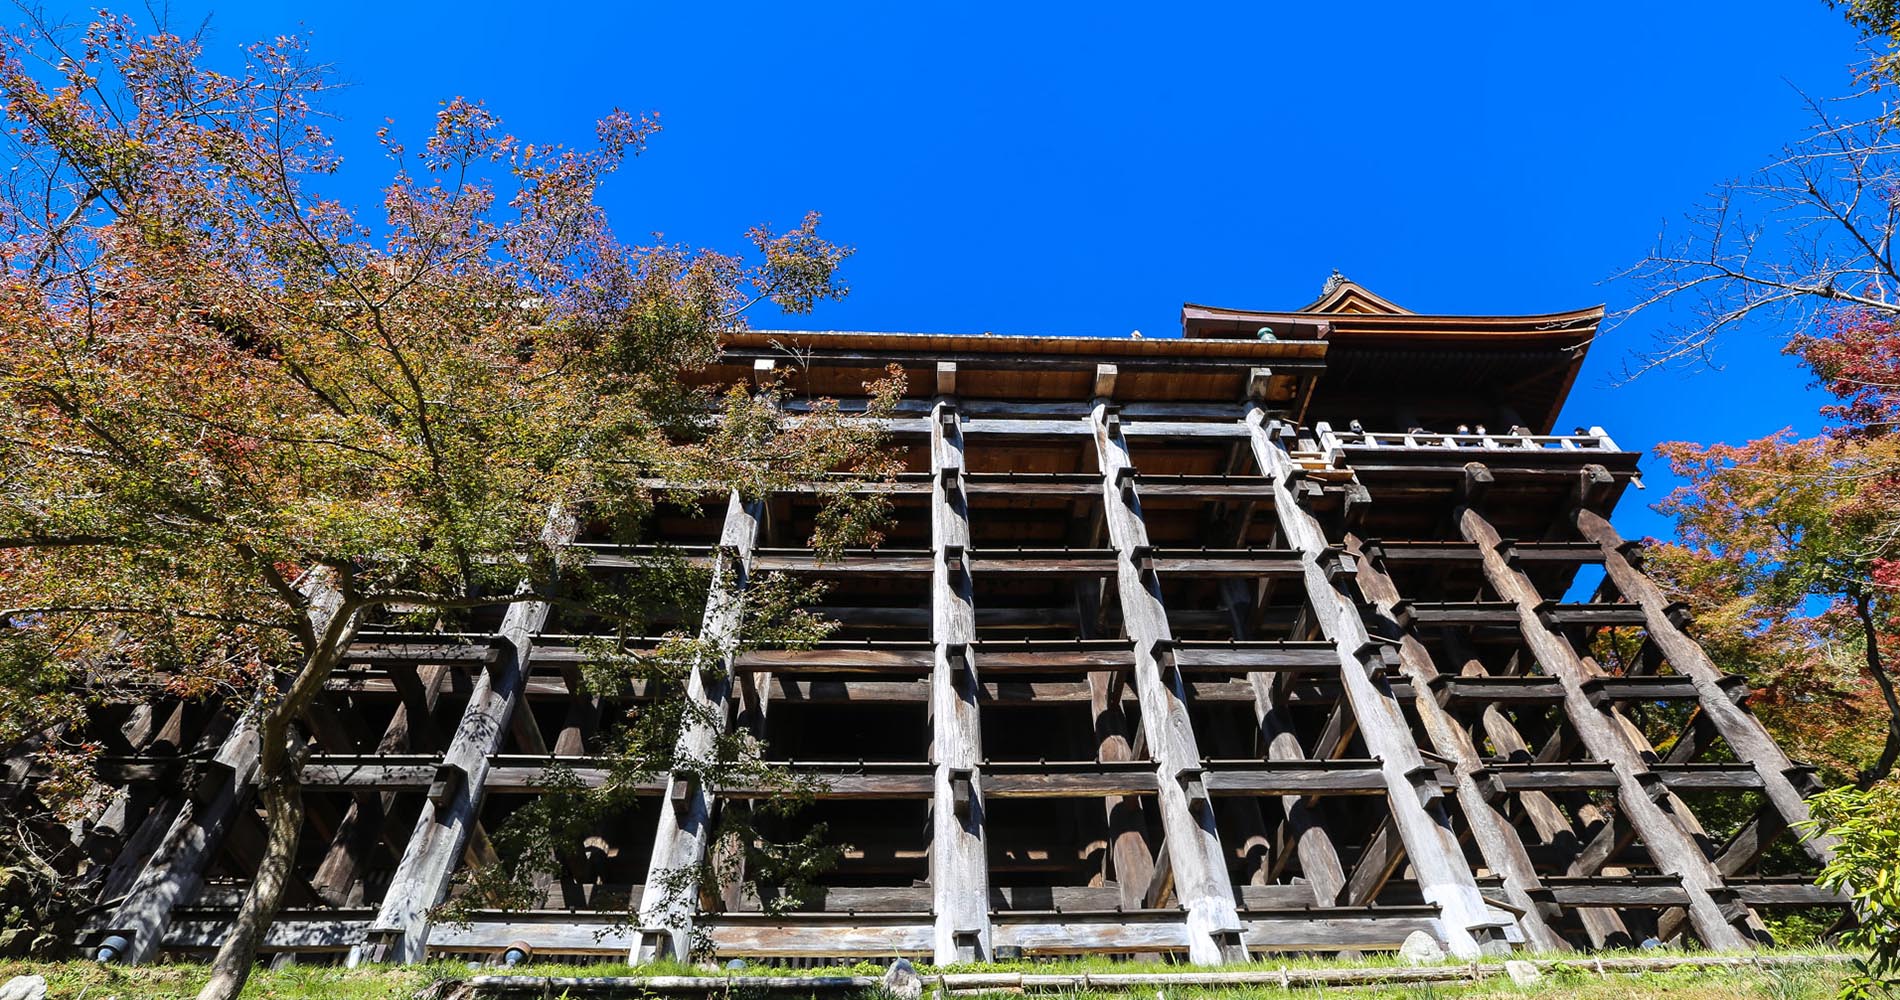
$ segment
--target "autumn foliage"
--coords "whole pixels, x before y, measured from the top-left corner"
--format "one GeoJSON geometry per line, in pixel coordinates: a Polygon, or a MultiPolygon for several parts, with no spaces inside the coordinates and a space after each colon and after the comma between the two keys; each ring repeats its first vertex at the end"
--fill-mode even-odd
{"type": "Polygon", "coordinates": [[[1678,521],[1678,540],[1651,548],[1653,568],[1693,605],[1700,639],[1713,655],[1750,675],[1756,687],[1754,705],[1795,754],[1817,762],[1836,779],[1870,783],[1890,773],[1900,755],[1900,703],[1891,666],[1900,650],[1900,423],[1900,332],[1891,316],[1859,308],[1829,312],[1815,333],[1794,338],[1788,350],[1799,355],[1834,401],[1822,410],[1835,423],[1826,434],[1805,440],[1787,432],[1739,445],[1665,444],[1659,450],[1687,482],[1659,507],[1678,521]]]}
{"type": "MultiPolygon", "coordinates": [[[[0,743],[34,738],[43,757],[74,775],[62,808],[87,810],[77,718],[89,701],[160,687],[252,711],[262,734],[259,792],[271,821],[273,859],[296,851],[299,721],[357,626],[409,616],[424,627],[476,608],[556,591],[566,566],[548,528],[578,518],[625,532],[648,513],[659,478],[755,495],[792,479],[881,468],[877,435],[822,405],[796,425],[779,418],[774,391],[700,389],[681,377],[716,358],[719,338],[758,303],[797,314],[847,293],[836,272],[851,250],[820,237],[815,213],[788,232],[753,228],[741,254],[618,240],[596,195],[660,130],[655,117],[610,112],[584,149],[517,139],[477,100],[447,100],[414,145],[393,124],[377,134],[393,170],[377,212],[360,215],[324,191],[342,166],[320,111],[329,82],[294,38],[259,44],[231,71],[206,66],[198,41],[105,16],[72,32],[38,22],[7,38],[0,76],[13,157],[0,194],[0,482],[0,743]]],[[[281,894],[267,859],[206,995],[230,995],[247,966],[246,933],[267,924],[281,894]]],[[[847,510],[824,523],[863,532],[874,520],[847,510]]],[[[640,611],[625,602],[594,609],[611,621],[640,611]]]]}

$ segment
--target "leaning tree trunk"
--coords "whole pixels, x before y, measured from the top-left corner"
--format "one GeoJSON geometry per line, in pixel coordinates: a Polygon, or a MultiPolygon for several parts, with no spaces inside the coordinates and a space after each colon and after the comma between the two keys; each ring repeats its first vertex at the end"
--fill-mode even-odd
{"type": "Polygon", "coordinates": [[[1863,790],[1871,787],[1891,774],[1900,758],[1900,692],[1896,692],[1894,681],[1884,664],[1878,645],[1878,634],[1872,612],[1870,598],[1865,595],[1856,595],[1856,611],[1863,627],[1868,670],[1881,693],[1888,710],[1887,733],[1881,755],[1871,767],[1862,771],[1857,784],[1863,790]]]}
{"type": "Polygon", "coordinates": [[[301,772],[307,747],[293,730],[293,723],[311,708],[354,630],[354,609],[336,610],[318,631],[317,645],[280,699],[264,711],[260,726],[258,793],[265,806],[266,851],[225,940],[214,959],[210,978],[197,1000],[235,1000],[252,970],[260,945],[282,905],[292,875],[304,818],[301,772]]]}
{"type": "Polygon", "coordinates": [[[273,742],[280,765],[268,773],[261,768],[259,794],[265,805],[267,838],[266,851],[225,940],[212,962],[211,975],[197,1000],[236,1000],[251,971],[259,948],[268,929],[281,907],[296,858],[304,815],[302,789],[295,775],[299,762],[286,743],[287,727],[281,719],[276,726],[266,728],[265,738],[273,742]]]}

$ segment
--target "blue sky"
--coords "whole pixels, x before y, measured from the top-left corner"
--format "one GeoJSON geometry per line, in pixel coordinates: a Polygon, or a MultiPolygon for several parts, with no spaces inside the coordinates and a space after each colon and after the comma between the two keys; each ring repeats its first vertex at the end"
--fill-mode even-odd
{"type": "MultiPolygon", "coordinates": [[[[350,86],[335,98],[344,198],[373,211],[386,170],[371,137],[386,116],[413,137],[448,96],[481,97],[527,140],[586,142],[594,119],[614,106],[661,113],[666,132],[605,193],[619,231],[732,248],[753,222],[793,225],[808,208],[825,212],[827,235],[860,248],[848,267],[851,299],[794,322],[758,315],[759,326],[1164,336],[1177,330],[1180,302],[1286,309],[1308,302],[1333,267],[1416,311],[1537,312],[1628,301],[1635,291],[1603,280],[1641,257],[1665,222],[1677,221],[1717,182],[1755,168],[1806,124],[1794,87],[1825,95],[1848,90],[1854,35],[1822,2],[1526,4],[1050,5],[596,4],[173,2],[173,23],[187,26],[212,13],[211,55],[230,59],[247,40],[299,32],[350,86]]],[[[1632,449],[1668,439],[1739,440],[1789,426],[1814,430],[1816,401],[1770,328],[1730,338],[1720,371],[1654,375],[1618,388],[1613,375],[1666,319],[1642,316],[1598,341],[1561,425],[1600,423],[1632,449]]],[[[1648,492],[1628,495],[1616,518],[1627,533],[1662,533],[1667,525],[1645,509],[1669,484],[1652,456],[1648,492]]]]}

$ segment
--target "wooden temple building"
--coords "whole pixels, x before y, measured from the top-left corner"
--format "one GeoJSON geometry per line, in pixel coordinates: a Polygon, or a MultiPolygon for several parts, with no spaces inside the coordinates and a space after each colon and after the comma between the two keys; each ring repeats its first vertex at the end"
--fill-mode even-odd
{"type": "MultiPolygon", "coordinates": [[[[711,379],[788,378],[799,398],[849,398],[893,363],[907,371],[910,391],[888,428],[909,470],[890,483],[895,517],[882,547],[821,561],[810,548],[816,490],[705,504],[706,516],[657,519],[652,540],[724,568],[716,588],[774,572],[824,578],[835,635],[810,650],[744,649],[670,693],[637,686],[617,696],[698,698],[729,726],[752,728],[773,760],[824,779],[816,802],[788,823],[822,823],[843,854],[816,895],[778,914],[728,884],[699,886],[692,913],[663,907],[659,882],[706,855],[708,819],[764,793],[661,777],[551,880],[539,908],[483,911],[461,924],[434,916],[460,869],[493,858],[486,832],[544,788],[551,759],[590,781],[597,721],[614,706],[577,680],[586,626],[545,605],[517,604],[472,634],[363,633],[311,723],[307,825],[291,898],[263,948],[281,961],[412,961],[430,957],[632,958],[708,953],[719,961],[978,960],[1088,953],[1214,963],[1279,952],[1391,950],[1421,930],[1458,955],[1632,946],[1649,939],[1731,949],[1769,941],[1765,911],[1840,905],[1810,881],[1829,844],[1791,845],[1814,783],[1748,711],[1749,686],[1714,663],[1607,518],[1639,467],[1601,428],[1552,433],[1602,310],[1511,317],[1417,315],[1337,277],[1318,301],[1289,313],[1184,306],[1179,339],[749,331],[731,336],[711,379]]],[[[157,701],[99,719],[116,794],[101,816],[75,830],[96,904],[75,945],[123,961],[205,954],[219,943],[262,847],[248,756],[230,717],[197,704],[157,701]]],[[[737,649],[732,593],[713,595],[702,620],[673,623],[737,649]]],[[[639,552],[582,538],[606,570],[639,552]]],[[[707,725],[689,725],[681,741],[711,741],[707,725]]]]}

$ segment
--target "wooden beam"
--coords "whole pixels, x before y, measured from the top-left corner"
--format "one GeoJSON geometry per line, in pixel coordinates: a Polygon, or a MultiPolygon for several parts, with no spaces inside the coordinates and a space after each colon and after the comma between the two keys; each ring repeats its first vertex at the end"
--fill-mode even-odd
{"type": "MultiPolygon", "coordinates": [[[[1583,537],[1601,547],[1606,574],[1623,598],[1640,607],[1648,635],[1677,673],[1692,682],[1702,711],[1739,760],[1751,765],[1760,776],[1763,791],[1788,827],[1798,829],[1811,818],[1803,793],[1793,779],[1803,776],[1753,714],[1733,698],[1735,680],[1719,669],[1697,642],[1684,633],[1670,613],[1670,602],[1658,586],[1630,560],[1631,550],[1606,519],[1583,506],[1572,511],[1572,521],[1583,537]]],[[[1800,842],[1813,857],[1825,864],[1832,859],[1836,840],[1818,831],[1800,842]]]]}
{"type": "MultiPolygon", "coordinates": [[[[188,904],[201,889],[206,868],[250,801],[259,760],[260,736],[248,713],[234,723],[189,801],[182,802],[166,831],[111,917],[109,929],[129,942],[115,958],[128,964],[137,964],[157,954],[177,906],[188,904]]],[[[341,595],[331,584],[327,571],[312,571],[298,585],[308,601],[307,614],[315,634],[324,635],[341,604],[341,595]]]]}
{"type": "MultiPolygon", "coordinates": [[[[1280,799],[1289,839],[1311,891],[1315,906],[1334,906],[1346,882],[1346,874],[1336,846],[1321,814],[1321,807],[1303,795],[1288,795],[1280,799]]],[[[1307,758],[1285,707],[1276,676],[1255,670],[1247,678],[1259,738],[1269,761],[1282,763],[1303,761],[1307,758]]],[[[1248,607],[1252,602],[1243,596],[1247,586],[1239,581],[1223,581],[1223,590],[1235,612],[1248,607]]],[[[1235,634],[1240,639],[1251,638],[1251,612],[1236,615],[1235,634]]],[[[1336,665],[1337,660],[1329,643],[1320,651],[1336,665]]],[[[1276,869],[1285,859],[1271,859],[1276,869]]]]}
{"type": "Polygon", "coordinates": [[[1245,420],[1257,464],[1274,481],[1275,503],[1285,544],[1302,551],[1306,560],[1303,578],[1309,606],[1324,637],[1335,643],[1343,689],[1369,752],[1380,759],[1388,787],[1388,805],[1426,901],[1440,907],[1447,943],[1454,954],[1474,959],[1488,949],[1507,948],[1499,913],[1486,903],[1452,830],[1433,771],[1427,767],[1395,696],[1383,678],[1382,661],[1358,611],[1334,581],[1347,569],[1343,555],[1333,550],[1316,518],[1303,506],[1295,491],[1296,464],[1272,434],[1278,427],[1256,403],[1246,405],[1245,420]]]}
{"type": "Polygon", "coordinates": [[[1104,399],[1114,399],[1118,370],[1115,364],[1100,363],[1095,366],[1093,397],[1104,399]]]}
{"type": "Polygon", "coordinates": [[[1506,896],[1520,911],[1518,921],[1532,947],[1541,951],[1569,951],[1568,942],[1549,924],[1536,896],[1542,886],[1534,865],[1515,827],[1499,812],[1479,784],[1478,777],[1485,763],[1467,729],[1438,701],[1433,687],[1443,676],[1413,628],[1399,626],[1397,610],[1402,598],[1396,585],[1380,562],[1368,556],[1360,539],[1349,533],[1345,538],[1346,550],[1357,560],[1356,585],[1374,613],[1373,625],[1385,638],[1398,640],[1401,669],[1412,682],[1414,707],[1437,753],[1452,763],[1459,804],[1487,867],[1503,879],[1506,896]]]}
{"type": "Polygon", "coordinates": [[[934,953],[937,964],[990,960],[992,956],[988,915],[989,896],[980,723],[977,693],[980,689],[970,559],[971,541],[967,500],[961,489],[964,458],[960,419],[953,400],[944,397],[935,404],[931,422],[932,632],[931,715],[934,788],[932,807],[931,877],[935,914],[934,953]]]}
{"type": "Polygon", "coordinates": [[[684,683],[683,696],[691,700],[673,751],[675,770],[667,779],[665,800],[673,805],[661,809],[638,913],[640,934],[628,960],[637,963],[668,958],[685,960],[692,954],[692,938],[700,887],[693,874],[708,850],[712,821],[713,790],[692,772],[679,770],[710,763],[718,733],[712,719],[724,720],[731,691],[732,662],[739,639],[743,607],[743,594],[759,534],[761,504],[745,502],[735,489],[729,496],[712,582],[699,635],[715,662],[695,661],[684,683]]]}
{"type": "Polygon", "coordinates": [[[1466,506],[1458,514],[1460,533],[1482,551],[1486,578],[1496,592],[1516,605],[1520,631],[1541,670],[1560,679],[1565,685],[1564,713],[1593,758],[1610,761],[1618,774],[1620,812],[1635,829],[1660,871],[1681,877],[1698,937],[1707,947],[1740,949],[1753,945],[1758,933],[1746,927],[1753,916],[1725,908],[1713,898],[1722,888],[1722,878],[1684,827],[1688,809],[1659,783],[1633,743],[1628,724],[1591,701],[1582,685],[1590,674],[1570,642],[1537,615],[1544,598],[1526,574],[1506,560],[1507,545],[1481,513],[1466,506]]]}
{"type": "MultiPolygon", "coordinates": [[[[490,757],[500,749],[525,683],[535,635],[542,630],[551,608],[544,602],[519,601],[508,606],[500,628],[500,658],[492,669],[478,671],[464,714],[444,754],[431,795],[424,801],[401,861],[391,879],[366,941],[351,950],[350,965],[371,961],[419,962],[425,959],[429,932],[428,913],[445,898],[451,877],[479,811],[490,757]]],[[[557,545],[572,540],[576,527],[573,519],[554,515],[543,539],[557,545]]]]}
{"type": "Polygon", "coordinates": [[[1096,399],[1089,418],[1102,479],[1106,523],[1110,540],[1119,555],[1116,582],[1125,630],[1136,646],[1134,682],[1146,736],[1159,778],[1158,804],[1175,896],[1187,912],[1190,960],[1201,965],[1246,960],[1234,894],[1217,832],[1213,808],[1201,778],[1203,766],[1186,710],[1181,675],[1163,665],[1172,659],[1173,639],[1155,575],[1139,564],[1149,542],[1140,507],[1139,486],[1129,478],[1133,466],[1119,420],[1107,399],[1096,399]]]}

